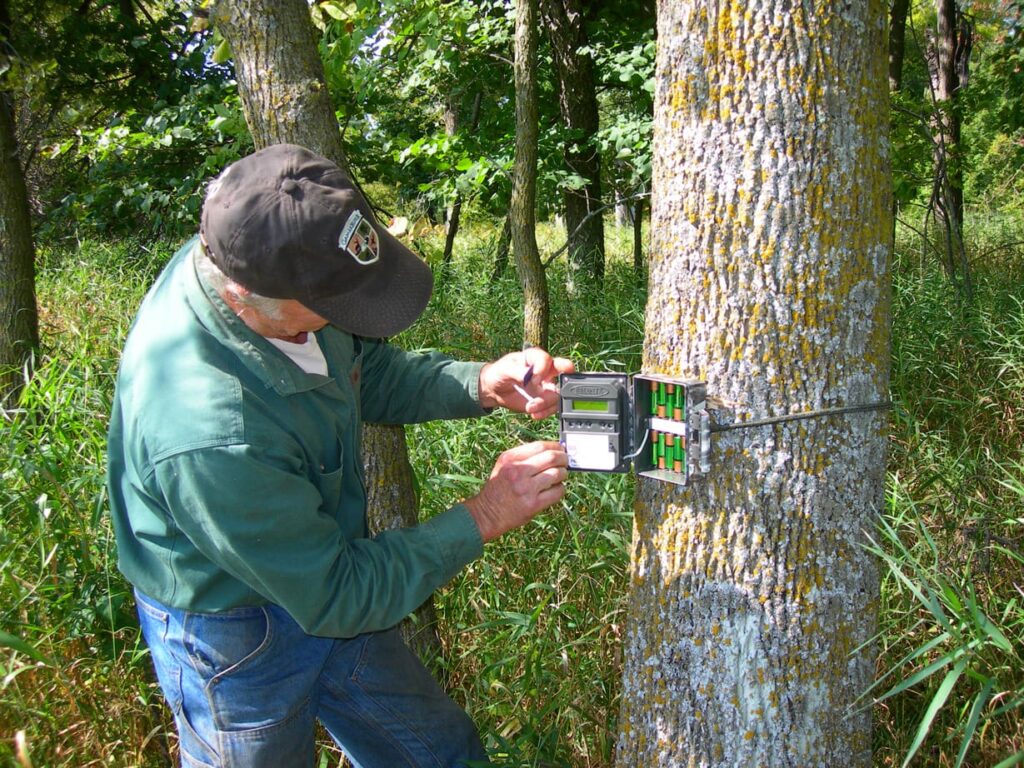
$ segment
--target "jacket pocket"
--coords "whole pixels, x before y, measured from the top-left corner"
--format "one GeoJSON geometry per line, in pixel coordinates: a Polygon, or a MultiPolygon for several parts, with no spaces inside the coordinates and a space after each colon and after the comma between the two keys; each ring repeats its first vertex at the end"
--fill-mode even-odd
{"type": "Polygon", "coordinates": [[[336,440],[334,455],[324,457],[324,463],[319,465],[319,470],[314,479],[322,499],[321,510],[330,516],[334,516],[341,500],[343,486],[344,464],[345,460],[344,447],[340,440],[336,440]]]}

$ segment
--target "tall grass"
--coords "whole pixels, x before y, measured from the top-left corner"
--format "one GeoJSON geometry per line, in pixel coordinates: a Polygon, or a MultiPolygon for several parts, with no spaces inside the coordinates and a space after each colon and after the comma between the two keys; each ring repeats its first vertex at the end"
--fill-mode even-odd
{"type": "MultiPolygon", "coordinates": [[[[885,568],[877,684],[864,701],[875,701],[877,765],[1009,766],[1024,743],[1022,709],[1024,466],[1019,437],[1024,416],[1024,253],[995,247],[995,237],[978,232],[972,237],[987,260],[976,265],[977,296],[970,306],[958,301],[936,270],[913,259],[914,243],[900,241],[895,268],[894,418],[886,516],[873,538],[885,568]]],[[[0,423],[6,449],[0,459],[0,675],[0,765],[168,767],[176,755],[174,732],[139,639],[129,592],[116,570],[103,486],[105,427],[120,346],[140,297],[170,252],[86,243],[44,253],[39,282],[45,348],[20,408],[0,423]]],[[[629,476],[573,475],[565,503],[528,526],[501,539],[439,594],[447,683],[481,726],[497,765],[607,767],[613,758],[633,490],[629,476]]],[[[521,299],[513,270],[491,284],[493,230],[471,223],[462,233],[453,269],[438,272],[434,299],[422,320],[399,341],[408,348],[437,347],[466,358],[490,358],[519,345],[521,299]]],[[[567,293],[561,259],[550,266],[552,348],[587,369],[637,371],[641,363],[644,289],[630,267],[631,233],[609,229],[612,255],[604,291],[567,293]]],[[[407,430],[425,517],[474,492],[499,452],[521,441],[555,436],[556,425],[497,413],[484,420],[427,424],[407,430]]],[[[546,227],[541,233],[542,252],[552,253],[564,235],[546,227]]],[[[340,755],[325,739],[318,765],[339,765],[340,755]]],[[[438,267],[441,242],[429,239],[421,244],[438,267]]]]}
{"type": "Polygon", "coordinates": [[[18,409],[5,415],[0,425],[5,451],[2,459],[3,493],[0,497],[0,646],[5,646],[0,694],[0,764],[53,766],[125,765],[168,764],[167,718],[152,683],[125,584],[116,571],[112,535],[105,513],[103,482],[105,433],[119,348],[132,313],[156,266],[167,254],[151,255],[142,250],[87,244],[79,249],[43,253],[40,268],[41,329],[46,348],[18,409]]]}
{"type": "MultiPolygon", "coordinates": [[[[894,345],[892,391],[898,406],[893,424],[887,511],[873,542],[888,571],[883,589],[880,673],[874,689],[879,722],[876,755],[883,764],[1007,766],[1024,762],[1024,563],[1020,555],[1024,525],[1024,477],[1019,460],[1024,419],[1024,250],[1019,245],[1001,248],[986,231],[973,232],[976,289],[973,299],[965,302],[933,266],[917,262],[912,239],[899,240],[894,272],[894,345]]],[[[1007,237],[1006,222],[998,222],[1002,242],[1020,242],[1021,221],[1007,237]]]]}

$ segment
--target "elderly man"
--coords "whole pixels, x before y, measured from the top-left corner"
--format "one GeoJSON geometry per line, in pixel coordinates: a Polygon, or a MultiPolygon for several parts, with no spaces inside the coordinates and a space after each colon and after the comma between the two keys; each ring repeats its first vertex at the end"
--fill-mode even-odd
{"type": "Polygon", "coordinates": [[[484,543],[526,522],[562,497],[568,459],[557,442],[526,443],[503,453],[478,494],[416,526],[369,538],[359,441],[363,421],[398,424],[482,415],[499,405],[546,418],[557,408],[556,376],[573,365],[536,348],[510,354],[490,364],[457,362],[437,353],[411,355],[380,340],[409,327],[424,310],[433,287],[429,268],[378,223],[366,201],[339,167],[299,146],[275,145],[237,161],[211,183],[202,211],[200,234],[178,251],[146,296],[124,348],[109,433],[109,490],[121,570],[135,588],[142,629],[179,732],[182,766],[284,767],[313,765],[315,721],[319,720],[356,764],[365,768],[461,765],[487,759],[472,721],[443,692],[402,642],[394,627],[434,591],[482,553],[484,543]]]}

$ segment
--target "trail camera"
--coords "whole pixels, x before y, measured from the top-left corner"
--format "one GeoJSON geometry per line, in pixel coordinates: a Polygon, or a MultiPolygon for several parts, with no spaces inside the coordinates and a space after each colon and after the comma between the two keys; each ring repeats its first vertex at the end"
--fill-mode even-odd
{"type": "Polygon", "coordinates": [[[573,373],[560,375],[560,439],[568,452],[570,470],[625,473],[633,469],[640,475],[680,485],[708,473],[710,453],[710,420],[706,405],[706,383],[695,380],[681,380],[655,375],[603,373],[573,373]]]}

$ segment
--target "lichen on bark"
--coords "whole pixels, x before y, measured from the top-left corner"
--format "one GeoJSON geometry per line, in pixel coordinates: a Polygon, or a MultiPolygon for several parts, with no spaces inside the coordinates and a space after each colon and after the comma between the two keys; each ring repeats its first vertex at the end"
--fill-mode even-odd
{"type": "MultiPolygon", "coordinates": [[[[704,379],[713,400],[739,421],[885,400],[888,385],[890,216],[885,125],[886,103],[885,4],[878,2],[802,4],[761,0],[742,3],[659,3],[651,259],[644,371],[704,379]]],[[[882,505],[886,421],[880,412],[825,417],[715,434],[711,475],[683,490],[644,479],[637,495],[618,765],[870,765],[870,718],[852,704],[870,682],[873,668],[865,645],[873,634],[878,579],[874,562],[863,547],[863,534],[882,505]]]]}

